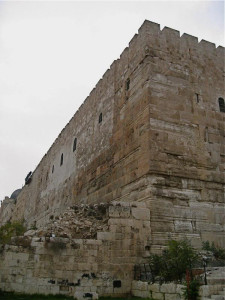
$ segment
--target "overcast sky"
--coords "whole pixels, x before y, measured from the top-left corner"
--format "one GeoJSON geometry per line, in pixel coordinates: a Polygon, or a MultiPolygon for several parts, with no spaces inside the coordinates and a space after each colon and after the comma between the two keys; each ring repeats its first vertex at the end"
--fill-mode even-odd
{"type": "Polygon", "coordinates": [[[218,45],[224,45],[224,1],[166,1],[110,2],[106,1],[98,2],[80,2],[52,1],[24,2],[0,1],[0,199],[10,195],[15,189],[23,187],[24,179],[29,171],[33,171],[62,129],[67,123],[114,60],[118,58],[145,19],[159,23],[162,28],[166,26],[179,30],[182,35],[184,32],[212,42],[218,45]]]}

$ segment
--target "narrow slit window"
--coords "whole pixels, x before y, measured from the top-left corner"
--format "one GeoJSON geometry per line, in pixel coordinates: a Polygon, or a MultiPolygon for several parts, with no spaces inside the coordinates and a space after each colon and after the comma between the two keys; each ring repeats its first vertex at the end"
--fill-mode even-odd
{"type": "Polygon", "coordinates": [[[73,144],[73,152],[76,150],[77,146],[77,138],[75,138],[73,144]]]}
{"type": "Polygon", "coordinates": [[[200,101],[200,96],[197,92],[196,95],[196,100],[198,104],[200,101]]]}
{"type": "Polygon", "coordinates": [[[62,152],[60,162],[60,166],[64,165],[63,164],[63,154],[62,152]]]}
{"type": "Polygon", "coordinates": [[[225,112],[225,102],[223,98],[219,98],[218,100],[220,111],[221,112],[225,112]]]}
{"type": "Polygon", "coordinates": [[[130,87],[130,81],[129,77],[126,81],[126,91],[128,91],[130,87]]]}
{"type": "Polygon", "coordinates": [[[54,164],[52,167],[52,173],[54,173],[54,164]]]}
{"type": "Polygon", "coordinates": [[[100,113],[99,118],[99,123],[103,122],[102,121],[102,117],[103,119],[102,113],[100,113]]]}

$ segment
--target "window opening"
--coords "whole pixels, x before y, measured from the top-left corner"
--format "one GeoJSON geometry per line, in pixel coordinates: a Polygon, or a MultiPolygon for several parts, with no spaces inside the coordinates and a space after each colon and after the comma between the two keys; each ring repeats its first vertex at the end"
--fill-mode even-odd
{"type": "Polygon", "coordinates": [[[218,100],[219,104],[220,112],[225,112],[225,103],[223,98],[219,98],[218,100]]]}
{"type": "Polygon", "coordinates": [[[52,173],[54,173],[54,164],[52,167],[52,173]]]}
{"type": "Polygon", "coordinates": [[[60,166],[64,165],[63,164],[63,152],[61,155],[60,166]]]}
{"type": "Polygon", "coordinates": [[[122,280],[114,280],[113,283],[113,288],[120,288],[122,286],[121,281],[122,280]]]}
{"type": "Polygon", "coordinates": [[[31,182],[32,178],[32,172],[30,171],[26,177],[25,180],[25,184],[27,185],[31,182]]]}
{"type": "Polygon", "coordinates": [[[130,81],[129,77],[126,81],[126,90],[128,91],[130,87],[130,81]]]}
{"type": "Polygon", "coordinates": [[[77,138],[75,138],[73,144],[73,153],[76,149],[77,145],[77,138]]]}
{"type": "Polygon", "coordinates": [[[200,96],[197,92],[196,95],[196,100],[198,104],[200,101],[200,96]]]}
{"type": "Polygon", "coordinates": [[[102,121],[102,117],[103,119],[102,114],[103,113],[100,113],[99,118],[99,123],[103,122],[102,121]]]}

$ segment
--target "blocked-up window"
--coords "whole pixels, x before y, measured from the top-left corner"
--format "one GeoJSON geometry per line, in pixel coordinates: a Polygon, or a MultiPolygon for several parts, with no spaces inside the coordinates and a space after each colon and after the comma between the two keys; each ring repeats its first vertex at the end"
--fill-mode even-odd
{"type": "Polygon", "coordinates": [[[64,165],[63,164],[63,154],[62,152],[60,162],[60,166],[64,165]]]}
{"type": "Polygon", "coordinates": [[[225,102],[223,98],[219,98],[218,100],[220,111],[221,112],[225,112],[225,102]]]}

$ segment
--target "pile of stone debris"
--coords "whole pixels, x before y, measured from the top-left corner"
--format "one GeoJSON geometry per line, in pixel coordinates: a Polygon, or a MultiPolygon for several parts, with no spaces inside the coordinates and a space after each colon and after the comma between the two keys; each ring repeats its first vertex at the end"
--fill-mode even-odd
{"type": "Polygon", "coordinates": [[[35,235],[38,236],[53,237],[76,238],[92,239],[97,237],[97,231],[108,231],[108,210],[109,204],[100,203],[102,204],[85,205],[84,204],[73,206],[67,209],[62,215],[54,217],[55,216],[51,216],[48,224],[43,228],[36,230],[35,235]]]}

